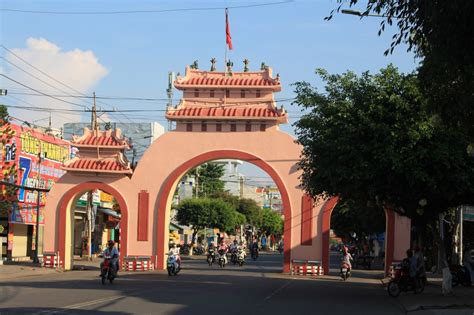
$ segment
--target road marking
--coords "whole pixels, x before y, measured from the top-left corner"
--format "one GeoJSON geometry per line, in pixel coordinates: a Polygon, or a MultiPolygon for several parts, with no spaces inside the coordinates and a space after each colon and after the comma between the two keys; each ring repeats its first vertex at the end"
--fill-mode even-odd
{"type": "Polygon", "coordinates": [[[45,313],[52,314],[64,312],[68,310],[79,309],[88,306],[99,304],[116,300],[123,298],[125,298],[125,296],[114,296],[116,297],[103,298],[101,299],[84,302],[61,307],[61,309],[52,311],[51,310],[43,311],[35,314],[43,314],[45,313]]]}
{"type": "Polygon", "coordinates": [[[265,301],[268,301],[269,300],[274,296],[279,293],[288,286],[291,282],[291,280],[287,282],[280,287],[275,290],[269,295],[266,298],[265,296],[265,301]]]}

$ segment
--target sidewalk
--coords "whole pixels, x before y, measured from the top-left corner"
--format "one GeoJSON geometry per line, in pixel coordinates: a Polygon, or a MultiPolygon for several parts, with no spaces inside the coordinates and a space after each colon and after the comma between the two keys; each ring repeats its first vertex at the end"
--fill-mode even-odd
{"type": "Polygon", "coordinates": [[[449,296],[442,295],[442,275],[432,274],[428,274],[428,283],[425,287],[424,291],[420,294],[414,294],[413,292],[401,293],[398,300],[406,312],[412,312],[428,310],[433,310],[433,313],[439,314],[443,314],[443,309],[447,314],[447,310],[471,310],[474,315],[474,287],[467,287],[459,286],[453,288],[453,294],[449,296]]]}
{"type": "Polygon", "coordinates": [[[49,268],[42,268],[35,264],[29,262],[27,263],[20,263],[6,264],[0,265],[0,281],[2,282],[6,280],[11,280],[29,277],[33,277],[38,276],[50,274],[60,272],[56,270],[49,268]]]}

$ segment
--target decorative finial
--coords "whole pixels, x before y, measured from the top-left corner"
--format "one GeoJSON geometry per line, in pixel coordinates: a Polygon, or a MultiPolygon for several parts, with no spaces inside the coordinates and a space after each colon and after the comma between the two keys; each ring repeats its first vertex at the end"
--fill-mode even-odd
{"type": "Polygon", "coordinates": [[[276,78],[277,82],[278,81],[280,80],[280,76],[279,73],[277,73],[276,78]]]}
{"type": "Polygon", "coordinates": [[[229,60],[227,62],[227,72],[231,74],[232,72],[232,70],[233,62],[229,60]]]}
{"type": "Polygon", "coordinates": [[[262,62],[261,65],[260,70],[263,70],[261,71],[268,69],[268,66],[266,66],[265,62],[262,62]]]}
{"type": "Polygon", "coordinates": [[[249,61],[248,59],[244,59],[243,61],[244,65],[244,72],[248,72],[249,68],[248,67],[249,61]]]}
{"type": "Polygon", "coordinates": [[[210,61],[211,63],[211,67],[210,71],[216,71],[216,67],[215,65],[217,61],[216,58],[212,58],[210,61]]]}
{"type": "Polygon", "coordinates": [[[195,60],[190,66],[191,69],[198,69],[198,60],[195,60]]]}
{"type": "Polygon", "coordinates": [[[112,129],[112,126],[110,122],[106,122],[104,128],[105,130],[109,130],[112,129]]]}

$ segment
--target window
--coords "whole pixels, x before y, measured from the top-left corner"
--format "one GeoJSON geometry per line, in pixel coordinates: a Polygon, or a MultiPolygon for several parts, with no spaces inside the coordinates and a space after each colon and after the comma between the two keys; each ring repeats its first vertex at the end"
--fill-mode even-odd
{"type": "Polygon", "coordinates": [[[236,132],[236,124],[235,123],[231,123],[231,132],[236,132]]]}
{"type": "Polygon", "coordinates": [[[230,96],[230,90],[226,90],[225,94],[226,92],[226,97],[229,98],[230,96]]]}
{"type": "Polygon", "coordinates": [[[216,130],[217,132],[221,132],[222,130],[222,124],[221,123],[217,123],[216,126],[216,130]]]}
{"type": "Polygon", "coordinates": [[[247,121],[246,126],[245,128],[246,132],[250,132],[251,130],[251,124],[252,123],[248,122],[247,121]]]}
{"type": "Polygon", "coordinates": [[[206,132],[207,130],[207,125],[204,121],[201,125],[201,131],[206,132]]]}
{"type": "Polygon", "coordinates": [[[196,89],[194,92],[194,97],[199,97],[199,90],[196,89]]]}
{"type": "Polygon", "coordinates": [[[259,98],[261,97],[261,92],[262,91],[258,90],[256,92],[256,97],[259,98]]]}
{"type": "Polygon", "coordinates": [[[191,132],[193,128],[192,127],[192,123],[187,123],[186,126],[186,131],[190,132],[190,130],[191,132]]]}
{"type": "Polygon", "coordinates": [[[266,124],[260,124],[260,131],[265,131],[266,129],[266,124]]]}
{"type": "Polygon", "coordinates": [[[245,98],[245,90],[241,90],[241,98],[245,98]]]}
{"type": "Polygon", "coordinates": [[[215,91],[214,90],[210,90],[210,97],[213,98],[215,97],[215,91]]]}

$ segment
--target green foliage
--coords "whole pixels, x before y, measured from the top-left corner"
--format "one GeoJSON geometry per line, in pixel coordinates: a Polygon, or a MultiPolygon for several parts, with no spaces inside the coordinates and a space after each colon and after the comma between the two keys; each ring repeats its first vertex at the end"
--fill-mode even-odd
{"type": "Polygon", "coordinates": [[[261,230],[267,235],[273,234],[276,235],[281,235],[283,232],[283,220],[281,216],[277,213],[269,209],[263,209],[262,214],[262,219],[261,230]]]}
{"type": "MultiPolygon", "coordinates": [[[[16,193],[17,195],[17,190],[15,187],[6,185],[0,185],[0,217],[7,217],[14,203],[17,202],[16,193]]],[[[15,131],[11,127],[9,121],[9,117],[7,108],[3,105],[0,105],[0,150],[4,150],[4,145],[12,139],[15,135],[15,131]]],[[[0,162],[0,181],[7,181],[11,178],[16,178],[17,173],[15,164],[11,162],[11,165],[6,164],[2,159],[0,162]]],[[[1,154],[2,158],[4,158],[4,154],[1,154]]]]}
{"type": "Polygon", "coordinates": [[[297,104],[311,111],[295,124],[298,141],[304,147],[300,165],[303,171],[302,184],[311,196],[325,195],[339,196],[344,200],[356,200],[382,207],[386,206],[418,220],[434,220],[438,214],[450,207],[473,201],[474,161],[467,155],[466,148],[470,140],[456,129],[446,128],[436,117],[430,114],[420,92],[419,83],[415,74],[402,75],[392,65],[373,75],[367,72],[359,76],[351,72],[340,75],[331,75],[320,69],[316,71],[326,84],[325,93],[320,93],[306,82],[296,83],[297,104]],[[426,206],[420,206],[420,200],[427,200],[426,206]]]}
{"type": "Polygon", "coordinates": [[[346,202],[341,201],[337,204],[331,215],[331,227],[339,237],[351,239],[354,232],[359,239],[370,235],[384,232],[386,228],[386,220],[384,210],[379,207],[370,207],[366,205],[359,204],[351,200],[346,202]]]}
{"type": "Polygon", "coordinates": [[[225,172],[224,165],[220,164],[212,163],[205,163],[194,169],[187,174],[197,179],[196,183],[195,194],[197,189],[197,197],[208,197],[213,195],[217,193],[224,192],[225,183],[221,179],[225,172]]]}
{"type": "Polygon", "coordinates": [[[235,208],[230,204],[221,199],[199,198],[194,199],[185,199],[176,207],[177,213],[177,221],[181,224],[191,226],[195,233],[205,228],[205,227],[218,228],[223,231],[231,233],[235,230],[235,227],[244,223],[245,217],[241,214],[235,211],[235,208]]]}
{"type": "Polygon", "coordinates": [[[241,198],[243,199],[239,199],[239,201],[237,211],[242,214],[243,214],[245,218],[247,223],[253,226],[261,226],[262,222],[262,209],[257,203],[255,200],[246,198],[241,198]]]}

